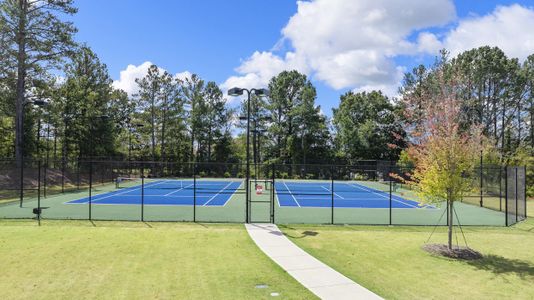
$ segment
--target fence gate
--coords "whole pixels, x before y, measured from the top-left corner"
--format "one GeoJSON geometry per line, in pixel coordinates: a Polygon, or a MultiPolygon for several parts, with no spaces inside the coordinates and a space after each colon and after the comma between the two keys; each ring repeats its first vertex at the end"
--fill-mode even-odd
{"type": "Polygon", "coordinates": [[[268,165],[256,165],[252,171],[253,175],[250,180],[250,201],[249,205],[250,211],[250,223],[269,223],[273,222],[272,217],[272,209],[273,191],[272,182],[269,177],[271,169],[268,165]]]}
{"type": "Polygon", "coordinates": [[[512,225],[526,218],[526,167],[507,167],[506,170],[506,226],[512,225]]]}

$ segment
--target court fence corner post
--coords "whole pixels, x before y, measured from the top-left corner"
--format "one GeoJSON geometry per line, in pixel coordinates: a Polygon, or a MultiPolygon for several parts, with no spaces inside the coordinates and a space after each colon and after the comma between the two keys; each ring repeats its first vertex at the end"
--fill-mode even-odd
{"type": "Polygon", "coordinates": [[[506,165],[504,168],[504,174],[505,192],[505,226],[509,226],[508,213],[508,205],[509,201],[508,188],[508,168],[506,165]]]}

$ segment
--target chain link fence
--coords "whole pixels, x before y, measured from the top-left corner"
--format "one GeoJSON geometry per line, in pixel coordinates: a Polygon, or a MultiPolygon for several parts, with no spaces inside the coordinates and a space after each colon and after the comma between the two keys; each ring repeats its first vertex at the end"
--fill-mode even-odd
{"type": "MultiPolygon", "coordinates": [[[[246,165],[238,163],[187,163],[108,160],[25,160],[21,162],[6,159],[0,161],[0,218],[21,218],[150,221],[221,222],[243,223],[250,222],[329,224],[414,225],[448,225],[445,203],[423,204],[415,186],[409,184],[413,169],[390,162],[364,161],[351,165],[285,165],[263,164],[251,165],[248,179],[246,165]]],[[[482,166],[464,177],[472,186],[471,191],[455,203],[455,210],[462,225],[509,226],[526,218],[526,169],[521,167],[482,166]]]]}

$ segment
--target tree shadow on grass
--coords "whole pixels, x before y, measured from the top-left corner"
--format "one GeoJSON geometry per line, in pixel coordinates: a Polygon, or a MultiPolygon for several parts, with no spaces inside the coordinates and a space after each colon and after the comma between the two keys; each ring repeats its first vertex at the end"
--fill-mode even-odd
{"type": "Polygon", "coordinates": [[[516,259],[511,259],[496,255],[484,255],[483,259],[475,260],[463,261],[467,264],[477,268],[481,270],[489,271],[497,275],[506,274],[514,274],[518,276],[524,280],[530,280],[534,279],[534,265],[527,261],[516,259]]]}
{"type": "Polygon", "coordinates": [[[313,237],[318,235],[319,233],[315,231],[304,231],[299,235],[291,235],[287,233],[282,233],[290,238],[299,239],[307,237],[313,237]]]}

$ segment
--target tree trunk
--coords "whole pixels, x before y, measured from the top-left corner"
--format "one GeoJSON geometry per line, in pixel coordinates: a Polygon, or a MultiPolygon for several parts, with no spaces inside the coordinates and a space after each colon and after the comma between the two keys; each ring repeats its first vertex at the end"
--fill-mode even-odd
{"type": "Polygon", "coordinates": [[[15,136],[15,154],[17,162],[20,164],[22,163],[24,140],[23,142],[24,126],[23,121],[24,115],[25,89],[26,71],[26,14],[28,7],[27,1],[21,0],[19,2],[21,14],[20,16],[16,35],[17,35],[16,39],[18,44],[17,63],[17,76],[16,97],[16,101],[15,105],[16,109],[15,136]]]}
{"type": "Polygon", "coordinates": [[[161,155],[162,161],[165,161],[166,159],[165,138],[166,138],[165,134],[166,132],[166,128],[167,108],[167,98],[165,98],[165,102],[163,110],[162,122],[161,147],[161,155]]]}

